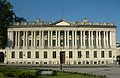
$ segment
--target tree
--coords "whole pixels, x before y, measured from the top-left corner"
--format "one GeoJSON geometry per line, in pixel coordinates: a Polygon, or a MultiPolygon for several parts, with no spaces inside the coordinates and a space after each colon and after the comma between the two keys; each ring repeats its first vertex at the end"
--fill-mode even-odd
{"type": "Polygon", "coordinates": [[[7,29],[9,26],[11,22],[16,22],[27,21],[22,17],[17,17],[13,11],[13,9],[12,11],[13,7],[10,2],[9,2],[6,0],[0,0],[0,48],[5,48],[5,47],[7,43],[7,29]]]}

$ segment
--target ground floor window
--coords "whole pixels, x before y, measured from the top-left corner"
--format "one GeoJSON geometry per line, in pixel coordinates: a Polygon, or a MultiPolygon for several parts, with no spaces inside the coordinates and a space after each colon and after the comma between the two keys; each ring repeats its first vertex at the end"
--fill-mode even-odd
{"type": "Polygon", "coordinates": [[[44,58],[47,58],[47,51],[44,51],[44,58]]]}
{"type": "Polygon", "coordinates": [[[13,50],[11,53],[11,58],[15,58],[15,52],[13,50]]]}

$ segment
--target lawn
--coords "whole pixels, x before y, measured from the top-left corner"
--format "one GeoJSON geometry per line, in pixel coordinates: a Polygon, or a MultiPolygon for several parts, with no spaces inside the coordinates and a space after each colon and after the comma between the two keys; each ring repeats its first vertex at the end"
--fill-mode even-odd
{"type": "Polygon", "coordinates": [[[59,72],[58,71],[57,76],[42,76],[42,78],[101,78],[103,77],[98,77],[86,76],[77,74],[67,73],[63,72],[59,72]]]}
{"type": "Polygon", "coordinates": [[[38,71],[34,70],[32,70],[18,69],[9,67],[5,68],[7,67],[2,68],[4,67],[0,67],[0,78],[107,78],[103,76],[98,76],[93,74],[81,73],[69,72],[61,71],[57,71],[57,74],[53,75],[40,75],[35,73],[38,71]]]}

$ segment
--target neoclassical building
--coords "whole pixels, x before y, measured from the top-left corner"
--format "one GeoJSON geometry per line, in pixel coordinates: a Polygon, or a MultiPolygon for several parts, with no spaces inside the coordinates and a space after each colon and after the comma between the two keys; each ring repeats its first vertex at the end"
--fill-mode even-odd
{"type": "Polygon", "coordinates": [[[54,22],[46,22],[38,20],[34,22],[16,22],[8,28],[8,44],[5,50],[0,50],[0,52],[3,52],[4,56],[4,63],[11,64],[9,63],[22,64],[110,64],[115,62],[116,60],[116,27],[113,23],[89,22],[86,18],[81,21],[73,22],[67,21],[62,19],[54,22]]]}

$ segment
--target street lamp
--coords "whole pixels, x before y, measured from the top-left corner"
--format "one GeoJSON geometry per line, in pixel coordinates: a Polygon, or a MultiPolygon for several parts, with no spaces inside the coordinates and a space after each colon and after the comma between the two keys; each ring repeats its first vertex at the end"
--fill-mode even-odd
{"type": "MultiPolygon", "coordinates": [[[[62,70],[62,62],[61,62],[61,59],[60,59],[60,70],[62,70]]],[[[61,52],[63,47],[63,42],[61,42],[61,52]]],[[[60,56],[61,56],[61,53],[60,53],[60,56]]],[[[61,58],[61,57],[60,58],[61,58]]]]}

